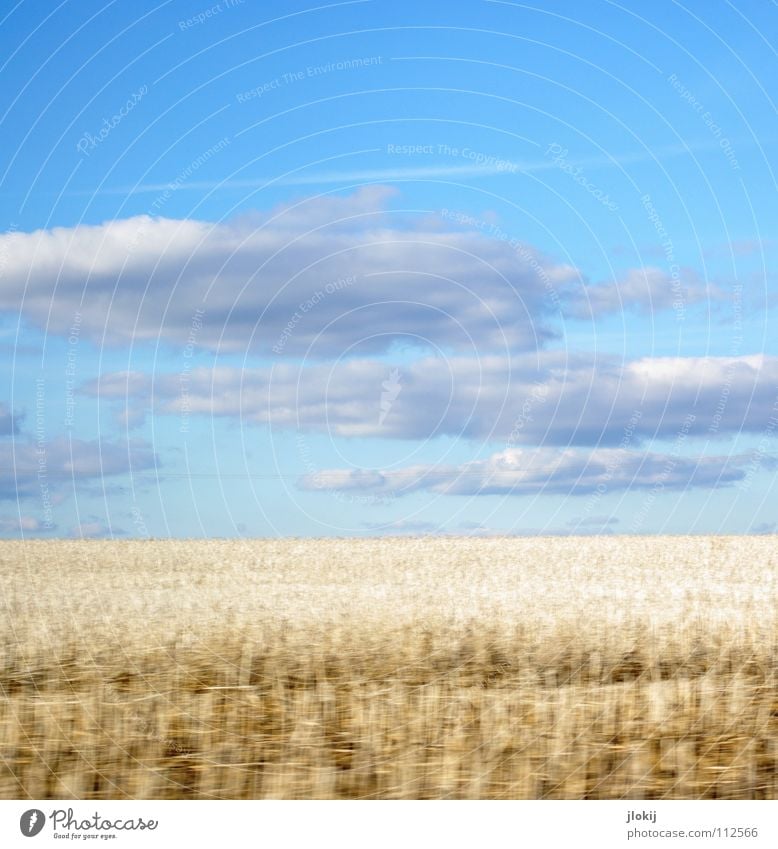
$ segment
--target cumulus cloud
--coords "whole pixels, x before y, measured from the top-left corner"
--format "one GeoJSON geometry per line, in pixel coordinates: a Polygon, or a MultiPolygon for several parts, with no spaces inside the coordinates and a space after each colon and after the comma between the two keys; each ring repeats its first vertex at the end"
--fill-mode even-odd
{"type": "Polygon", "coordinates": [[[387,405],[384,385],[396,367],[376,360],[342,360],[332,364],[282,364],[273,368],[197,368],[188,373],[185,388],[178,374],[109,373],[81,387],[85,393],[113,401],[121,408],[148,407],[158,414],[226,417],[277,428],[327,433],[337,437],[371,437],[418,440],[444,436],[502,442],[508,445],[633,445],[652,439],[673,439],[682,427],[687,435],[711,438],[742,432],[761,432],[778,412],[778,358],[767,356],[688,358],[658,357],[622,361],[612,357],[548,351],[525,357],[428,357],[397,367],[397,396],[387,405]]]}
{"type": "Polygon", "coordinates": [[[692,269],[685,269],[674,277],[655,266],[629,270],[614,282],[581,287],[565,292],[563,296],[567,314],[579,318],[589,318],[606,314],[618,314],[633,309],[649,315],[672,309],[682,311],[688,306],[699,303],[725,300],[727,296],[718,285],[702,283],[692,269]]]}
{"type": "MultiPolygon", "coordinates": [[[[29,321],[52,332],[66,334],[78,312],[81,336],[107,346],[158,341],[182,348],[189,343],[218,351],[300,354],[313,345],[318,356],[338,355],[356,343],[366,350],[383,350],[398,338],[462,348],[473,345],[532,347],[551,334],[544,321],[551,310],[544,284],[531,264],[505,245],[472,233],[444,232],[394,224],[383,208],[392,190],[370,186],[346,198],[322,197],[222,223],[137,217],[100,224],[0,236],[0,249],[9,255],[0,309],[23,313],[29,321]]],[[[547,275],[559,277],[554,264],[531,251],[532,263],[547,265],[547,275]]]]}
{"type": "Polygon", "coordinates": [[[310,491],[365,491],[397,497],[419,491],[448,495],[528,495],[547,494],[586,495],[597,491],[652,490],[683,490],[693,487],[725,486],[745,478],[748,457],[684,457],[673,454],[631,452],[624,449],[564,450],[545,448],[532,450],[512,448],[496,453],[486,459],[455,465],[418,465],[396,470],[331,469],[300,477],[298,484],[300,489],[310,491]]]}
{"type": "Polygon", "coordinates": [[[13,500],[46,494],[62,491],[76,483],[82,483],[133,472],[140,472],[158,466],[158,459],[149,444],[142,440],[87,440],[59,437],[41,444],[30,439],[0,442],[0,466],[4,471],[0,483],[0,499],[13,500]]]}
{"type": "MultiPolygon", "coordinates": [[[[366,354],[387,350],[398,341],[462,351],[534,350],[560,331],[555,322],[560,306],[569,316],[581,317],[638,306],[666,310],[674,299],[671,283],[656,269],[631,271],[620,280],[589,285],[583,272],[499,231],[500,239],[476,224],[434,217],[400,219],[386,207],[395,190],[372,185],[345,197],[321,196],[220,223],[139,216],[105,223],[0,235],[0,253],[7,256],[0,307],[51,333],[67,335],[77,321],[80,337],[102,346],[159,343],[181,350],[197,346],[213,351],[294,356],[305,354],[324,358],[349,352],[366,354]]],[[[689,287],[689,300],[704,298],[706,288],[689,287]]]]}

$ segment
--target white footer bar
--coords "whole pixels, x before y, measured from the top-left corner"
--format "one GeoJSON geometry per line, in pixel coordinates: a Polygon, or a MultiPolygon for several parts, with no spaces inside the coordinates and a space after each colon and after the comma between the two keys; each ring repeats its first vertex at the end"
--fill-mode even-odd
{"type": "Polygon", "coordinates": [[[748,801],[340,801],[4,801],[0,800],[0,846],[95,845],[165,847],[257,846],[266,847],[336,847],[340,849],[411,849],[436,846],[454,849],[461,847],[573,847],[580,848],[704,846],[711,847],[778,847],[778,801],[748,801]]]}

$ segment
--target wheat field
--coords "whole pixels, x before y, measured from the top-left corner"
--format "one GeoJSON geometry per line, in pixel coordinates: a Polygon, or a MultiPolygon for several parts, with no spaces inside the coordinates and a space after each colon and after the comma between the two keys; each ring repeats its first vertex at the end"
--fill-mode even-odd
{"type": "Polygon", "coordinates": [[[778,545],[775,537],[593,537],[589,538],[446,538],[243,541],[34,541],[1,543],[0,797],[88,799],[252,798],[778,799],[778,545]]]}

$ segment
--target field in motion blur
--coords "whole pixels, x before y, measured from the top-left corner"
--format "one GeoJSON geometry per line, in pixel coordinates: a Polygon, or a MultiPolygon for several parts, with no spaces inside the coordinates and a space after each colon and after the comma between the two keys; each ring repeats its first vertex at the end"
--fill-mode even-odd
{"type": "Polygon", "coordinates": [[[778,545],[775,537],[316,540],[256,541],[11,542],[0,545],[2,616],[0,671],[0,795],[4,798],[778,798],[778,545]]]}

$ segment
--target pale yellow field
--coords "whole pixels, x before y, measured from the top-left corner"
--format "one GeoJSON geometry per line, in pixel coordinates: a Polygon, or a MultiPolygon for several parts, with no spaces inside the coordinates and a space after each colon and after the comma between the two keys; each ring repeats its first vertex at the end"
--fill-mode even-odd
{"type": "Polygon", "coordinates": [[[39,798],[778,798],[778,540],[774,537],[317,540],[313,541],[28,542],[0,544],[0,797],[39,798]]]}

